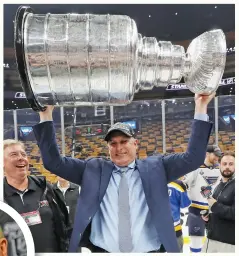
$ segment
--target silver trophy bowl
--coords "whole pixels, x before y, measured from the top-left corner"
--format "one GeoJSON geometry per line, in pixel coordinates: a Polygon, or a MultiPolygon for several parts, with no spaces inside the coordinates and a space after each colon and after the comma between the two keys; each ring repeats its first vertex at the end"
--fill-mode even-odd
{"type": "Polygon", "coordinates": [[[134,94],[141,90],[150,90],[154,87],[165,87],[170,83],[179,83],[183,76],[188,87],[192,92],[207,95],[213,93],[217,88],[225,67],[226,55],[226,42],[224,34],[221,30],[215,30],[202,34],[191,42],[186,54],[183,47],[164,41],[158,41],[153,37],[144,37],[138,33],[136,22],[129,17],[123,15],[61,14],[34,14],[30,7],[20,7],[15,17],[15,46],[16,56],[21,82],[30,106],[37,111],[43,111],[45,105],[71,106],[124,105],[128,104],[133,100],[134,94]]]}

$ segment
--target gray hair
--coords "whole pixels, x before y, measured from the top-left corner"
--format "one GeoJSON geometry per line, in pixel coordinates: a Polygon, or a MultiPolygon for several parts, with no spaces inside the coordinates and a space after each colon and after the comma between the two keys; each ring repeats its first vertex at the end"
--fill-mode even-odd
{"type": "Polygon", "coordinates": [[[3,150],[4,150],[8,147],[14,145],[20,145],[25,151],[25,147],[24,143],[18,140],[12,139],[7,139],[3,141],[3,150]]]}

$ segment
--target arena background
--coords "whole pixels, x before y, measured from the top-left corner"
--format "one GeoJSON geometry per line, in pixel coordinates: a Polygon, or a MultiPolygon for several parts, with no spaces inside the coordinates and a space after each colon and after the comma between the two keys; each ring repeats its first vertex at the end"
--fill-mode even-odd
{"type": "MultiPolygon", "coordinates": [[[[165,88],[158,88],[151,91],[141,91],[136,94],[132,103],[123,107],[56,107],[54,114],[54,121],[57,132],[57,139],[60,150],[63,155],[84,158],[99,156],[108,157],[108,152],[103,137],[109,126],[118,121],[129,123],[135,130],[140,143],[138,157],[142,158],[155,153],[183,152],[187,145],[190,132],[190,124],[194,114],[194,102],[193,95],[186,87],[183,80],[178,85],[169,85],[165,88]]],[[[153,36],[160,40],[165,40],[187,47],[192,39],[205,31],[215,28],[222,28],[226,35],[227,47],[227,58],[225,71],[217,92],[217,97],[210,103],[208,113],[214,125],[210,140],[210,144],[218,144],[222,150],[235,150],[235,8],[233,4],[211,5],[104,5],[38,5],[30,4],[36,13],[64,13],[73,12],[77,13],[112,14],[122,14],[127,15],[134,19],[138,27],[138,31],[145,36],[153,36]]],[[[45,175],[50,182],[55,182],[56,177],[43,167],[41,158],[31,126],[39,122],[38,114],[29,108],[20,84],[16,66],[13,44],[13,23],[16,10],[21,5],[5,4],[4,9],[4,139],[15,138],[24,141],[29,158],[31,175],[45,175]]],[[[185,242],[188,242],[187,230],[184,226],[185,242]]],[[[184,210],[182,219],[185,225],[186,210],[184,210]]]]}

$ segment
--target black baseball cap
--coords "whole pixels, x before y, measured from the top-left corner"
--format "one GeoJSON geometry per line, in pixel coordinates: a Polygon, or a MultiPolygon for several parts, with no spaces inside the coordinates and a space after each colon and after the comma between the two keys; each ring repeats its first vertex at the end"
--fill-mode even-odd
{"type": "Polygon", "coordinates": [[[215,145],[209,145],[207,148],[207,152],[210,153],[214,153],[216,156],[221,157],[223,154],[219,147],[215,145]]]}
{"type": "Polygon", "coordinates": [[[104,139],[106,140],[104,141],[109,141],[110,137],[110,134],[115,131],[119,131],[126,135],[126,136],[131,137],[135,137],[135,133],[131,126],[127,124],[118,122],[119,123],[116,123],[110,127],[106,134],[104,139]]]}

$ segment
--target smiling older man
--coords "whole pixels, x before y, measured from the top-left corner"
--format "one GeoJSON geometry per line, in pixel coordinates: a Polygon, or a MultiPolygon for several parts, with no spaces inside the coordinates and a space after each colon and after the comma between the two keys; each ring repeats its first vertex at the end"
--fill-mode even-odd
{"type": "Polygon", "coordinates": [[[52,115],[54,107],[48,105],[46,111],[39,113],[41,122],[34,127],[34,131],[41,153],[45,168],[59,176],[81,186],[81,192],[78,202],[73,232],[69,252],[76,252],[79,245],[87,247],[94,252],[158,252],[162,244],[167,252],[179,252],[171,214],[167,183],[171,182],[197,168],[203,163],[212,126],[208,121],[207,110],[208,104],[215,94],[209,96],[195,95],[195,113],[189,145],[185,153],[162,156],[154,156],[141,160],[136,159],[138,143],[130,126],[122,124],[116,124],[111,127],[105,137],[109,150],[111,160],[100,158],[94,158],[83,160],[61,156],[57,147],[52,115]]]}
{"type": "Polygon", "coordinates": [[[53,192],[51,186],[46,182],[45,177],[38,177],[28,176],[29,163],[26,151],[22,142],[15,140],[4,140],[4,170],[5,174],[4,183],[4,201],[22,215],[29,227],[33,237],[36,252],[62,252],[67,250],[67,238],[65,223],[61,209],[65,214],[67,220],[68,218],[68,213],[64,202],[57,198],[53,192]]]}

